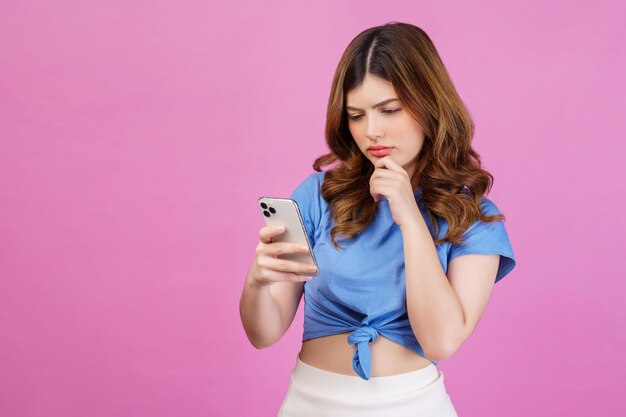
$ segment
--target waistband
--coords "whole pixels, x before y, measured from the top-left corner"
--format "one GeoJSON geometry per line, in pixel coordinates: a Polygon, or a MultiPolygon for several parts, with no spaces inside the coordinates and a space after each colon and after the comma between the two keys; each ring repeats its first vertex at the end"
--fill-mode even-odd
{"type": "Polygon", "coordinates": [[[298,385],[298,389],[304,389],[324,395],[330,396],[334,395],[376,400],[378,398],[410,392],[414,393],[421,390],[426,390],[430,387],[439,386],[443,389],[443,373],[432,362],[424,368],[410,372],[386,376],[378,376],[370,377],[368,381],[359,376],[345,375],[321,369],[305,363],[301,360],[298,353],[295,367],[292,372],[291,379],[293,384],[298,385]]]}

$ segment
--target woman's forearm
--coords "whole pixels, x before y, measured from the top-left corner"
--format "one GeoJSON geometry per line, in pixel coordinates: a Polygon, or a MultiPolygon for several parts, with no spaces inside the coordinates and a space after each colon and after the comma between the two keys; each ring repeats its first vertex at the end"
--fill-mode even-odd
{"type": "Polygon", "coordinates": [[[282,319],[278,305],[273,298],[269,286],[262,286],[253,282],[248,272],[240,300],[240,317],[247,336],[251,343],[255,348],[260,349],[270,346],[279,340],[282,336],[282,319]]]}
{"type": "Polygon", "coordinates": [[[455,341],[464,328],[464,313],[458,296],[450,284],[443,270],[433,241],[424,219],[420,216],[417,220],[402,228],[405,264],[407,313],[412,329],[426,356],[431,359],[442,360],[452,354],[455,348],[455,341]]]}

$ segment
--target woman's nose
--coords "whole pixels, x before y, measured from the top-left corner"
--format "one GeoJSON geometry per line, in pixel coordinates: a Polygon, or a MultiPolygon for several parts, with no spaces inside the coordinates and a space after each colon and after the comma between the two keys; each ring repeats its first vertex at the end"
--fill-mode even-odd
{"type": "Polygon", "coordinates": [[[367,120],[367,130],[366,134],[370,139],[374,139],[380,136],[382,136],[382,128],[381,124],[376,118],[376,116],[370,116],[367,120]]]}

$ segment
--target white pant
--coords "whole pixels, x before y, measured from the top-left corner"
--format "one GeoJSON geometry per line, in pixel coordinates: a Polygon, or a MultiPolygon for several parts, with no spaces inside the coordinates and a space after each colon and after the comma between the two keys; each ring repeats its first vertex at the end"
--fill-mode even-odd
{"type": "Polygon", "coordinates": [[[376,377],[365,380],[359,377],[331,372],[314,367],[301,361],[298,354],[296,364],[290,375],[290,386],[276,417],[458,417],[444,386],[444,375],[433,363],[422,369],[396,375],[376,377]]]}

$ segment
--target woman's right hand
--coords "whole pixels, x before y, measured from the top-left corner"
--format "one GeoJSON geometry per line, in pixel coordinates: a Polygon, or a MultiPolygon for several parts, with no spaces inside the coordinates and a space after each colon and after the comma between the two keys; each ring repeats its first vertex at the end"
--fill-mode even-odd
{"type": "Polygon", "coordinates": [[[295,272],[314,272],[316,269],[315,265],[288,260],[276,257],[279,255],[290,253],[308,253],[308,248],[299,243],[293,242],[272,242],[271,238],[285,232],[277,226],[265,226],[260,229],[259,235],[260,241],[256,248],[256,253],[255,260],[248,273],[250,281],[255,284],[262,286],[268,286],[276,282],[286,281],[289,282],[301,282],[308,281],[313,277],[305,275],[299,275],[295,272]],[[313,266],[313,269],[308,269],[309,266],[313,266]],[[305,250],[300,250],[301,246],[305,250]]]}

